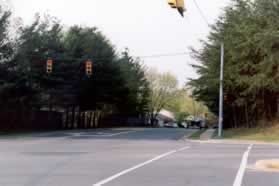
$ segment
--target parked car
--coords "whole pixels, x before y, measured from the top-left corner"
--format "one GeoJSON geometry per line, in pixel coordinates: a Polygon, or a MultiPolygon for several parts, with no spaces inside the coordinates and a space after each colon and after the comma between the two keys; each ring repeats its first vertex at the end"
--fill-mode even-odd
{"type": "Polygon", "coordinates": [[[177,125],[179,126],[177,127],[182,128],[188,128],[188,126],[187,122],[183,122],[177,125]]]}
{"type": "Polygon", "coordinates": [[[170,123],[166,123],[165,122],[164,127],[169,128],[178,128],[178,124],[176,123],[168,122],[170,123]]]}
{"type": "Polygon", "coordinates": [[[213,129],[218,129],[219,127],[219,125],[217,124],[215,124],[213,125],[212,126],[213,129]]]}
{"type": "Polygon", "coordinates": [[[190,121],[190,124],[188,128],[190,127],[193,128],[200,128],[198,129],[208,128],[208,126],[205,120],[197,119],[195,120],[190,121]]]}

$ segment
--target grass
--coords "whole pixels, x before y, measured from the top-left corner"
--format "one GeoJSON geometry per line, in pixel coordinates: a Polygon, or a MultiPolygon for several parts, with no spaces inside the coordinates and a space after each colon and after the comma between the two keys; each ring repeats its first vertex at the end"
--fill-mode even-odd
{"type": "Polygon", "coordinates": [[[189,138],[189,139],[198,140],[199,140],[201,135],[206,131],[206,129],[202,129],[202,130],[197,131],[192,134],[189,138]]]}
{"type": "Polygon", "coordinates": [[[224,134],[224,139],[230,139],[249,140],[257,141],[270,142],[279,142],[279,125],[275,126],[266,128],[260,128],[246,129],[248,128],[232,129],[224,130],[223,136],[224,134]]]}

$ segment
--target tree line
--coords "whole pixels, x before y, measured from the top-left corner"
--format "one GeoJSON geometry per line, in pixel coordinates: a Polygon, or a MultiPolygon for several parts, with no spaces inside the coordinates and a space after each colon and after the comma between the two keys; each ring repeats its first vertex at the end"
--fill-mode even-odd
{"type": "Polygon", "coordinates": [[[206,40],[202,41],[202,48],[199,50],[192,49],[193,56],[199,63],[192,66],[197,70],[199,78],[191,80],[190,84],[194,89],[194,94],[197,99],[203,101],[214,113],[218,114],[218,101],[220,62],[220,44],[225,43],[225,58],[224,81],[225,115],[224,122],[226,127],[256,127],[260,120],[269,121],[274,120],[279,115],[279,52],[279,0],[234,0],[224,11],[215,24],[211,26],[211,31],[206,40]]]}
{"type": "Polygon", "coordinates": [[[140,119],[140,121],[155,127],[158,114],[162,109],[167,109],[176,114],[178,120],[182,121],[189,115],[200,115],[208,111],[206,107],[195,101],[188,95],[187,90],[179,88],[177,78],[170,73],[162,73],[155,69],[148,69],[142,63],[141,59],[132,57],[127,49],[119,53],[116,48],[104,34],[95,27],[79,26],[75,25],[65,28],[58,19],[49,15],[40,16],[39,14],[35,15],[34,21],[29,25],[25,25],[16,19],[12,17],[12,12],[6,7],[0,5],[0,124],[0,128],[26,128],[31,123],[37,125],[38,129],[42,128],[40,124],[44,123],[48,127],[51,123],[54,128],[58,125],[56,121],[59,116],[57,112],[63,113],[64,128],[89,127],[102,127],[113,120],[119,125],[124,125],[128,118],[140,119]],[[92,75],[88,76],[85,63],[90,59],[93,63],[92,75]],[[50,58],[53,62],[51,74],[47,72],[47,62],[50,58]],[[40,120],[35,119],[38,115],[40,120]]]}
{"type": "Polygon", "coordinates": [[[127,116],[136,117],[147,112],[149,85],[145,77],[145,69],[140,60],[131,56],[128,49],[119,54],[115,46],[96,27],[72,26],[66,29],[57,19],[48,15],[44,16],[36,15],[32,24],[26,25],[12,19],[12,12],[1,7],[0,10],[0,113],[8,115],[16,111],[17,114],[12,123],[1,123],[1,125],[15,125],[24,121],[26,117],[26,112],[34,109],[39,110],[46,108],[52,111],[56,109],[65,109],[70,105],[74,110],[72,114],[90,111],[100,111],[104,114],[109,114],[114,113],[123,116],[127,116]],[[85,72],[85,63],[89,58],[93,63],[93,72],[92,76],[87,76],[85,72]],[[51,74],[46,73],[46,63],[48,59],[53,59],[53,69],[51,74]],[[78,108],[78,112],[74,109],[78,108]]]}

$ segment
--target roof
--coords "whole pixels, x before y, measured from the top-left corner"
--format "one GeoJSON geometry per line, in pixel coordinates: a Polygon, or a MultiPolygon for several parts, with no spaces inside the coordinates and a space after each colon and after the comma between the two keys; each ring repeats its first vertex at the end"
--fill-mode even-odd
{"type": "Polygon", "coordinates": [[[173,113],[167,110],[163,109],[158,113],[158,118],[160,118],[166,120],[175,120],[175,117],[173,113]]]}

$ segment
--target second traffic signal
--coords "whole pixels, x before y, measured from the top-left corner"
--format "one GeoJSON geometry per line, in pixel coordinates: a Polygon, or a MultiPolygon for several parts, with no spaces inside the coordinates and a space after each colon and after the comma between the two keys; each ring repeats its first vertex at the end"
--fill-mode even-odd
{"type": "Polygon", "coordinates": [[[52,59],[48,59],[47,62],[46,66],[46,70],[47,74],[51,74],[53,70],[53,60],[52,59]]]}
{"type": "Polygon", "coordinates": [[[92,74],[93,68],[93,62],[91,60],[87,60],[85,66],[86,75],[89,76],[93,75],[92,74]]]}

